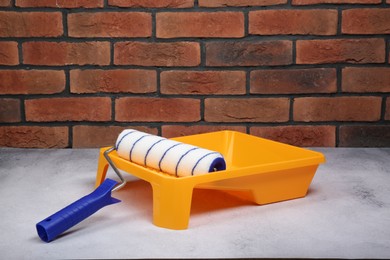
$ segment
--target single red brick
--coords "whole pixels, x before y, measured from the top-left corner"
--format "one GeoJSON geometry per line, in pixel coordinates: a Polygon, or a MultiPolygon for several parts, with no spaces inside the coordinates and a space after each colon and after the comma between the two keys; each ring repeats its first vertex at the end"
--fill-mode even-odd
{"type": "Polygon", "coordinates": [[[390,34],[390,9],[370,8],[358,9],[353,9],[343,10],[342,15],[342,33],[349,34],[390,34]]]}
{"type": "Polygon", "coordinates": [[[288,0],[239,0],[241,1],[233,0],[198,0],[199,4],[199,6],[204,7],[236,7],[257,6],[266,6],[275,5],[286,4],[288,0]]]}
{"type": "Polygon", "coordinates": [[[249,34],[269,35],[290,34],[313,35],[335,35],[337,32],[338,14],[337,10],[325,9],[313,9],[309,10],[262,10],[249,12],[249,34]]]}
{"type": "Polygon", "coordinates": [[[156,71],[152,70],[127,69],[107,70],[98,70],[94,69],[92,70],[71,70],[70,75],[70,88],[72,93],[91,93],[106,92],[117,93],[121,92],[134,93],[147,93],[156,92],[157,88],[157,78],[156,71]]]}
{"type": "Polygon", "coordinates": [[[337,82],[336,70],[332,68],[313,68],[311,69],[287,69],[259,70],[252,71],[250,77],[250,92],[257,94],[283,94],[306,93],[335,93],[337,89],[336,81],[337,82]]]}
{"type": "Polygon", "coordinates": [[[157,37],[162,38],[193,37],[222,37],[239,38],[244,36],[244,16],[242,12],[180,12],[176,13],[172,12],[165,12],[163,13],[157,13],[156,18],[156,33],[157,37]]]}
{"type": "Polygon", "coordinates": [[[25,101],[25,106],[26,120],[29,121],[39,122],[62,121],[109,121],[111,118],[111,99],[107,97],[78,97],[76,98],[53,98],[31,99],[25,101]]]}
{"type": "Polygon", "coordinates": [[[0,65],[17,65],[19,64],[18,49],[18,44],[17,42],[13,42],[9,41],[11,42],[0,42],[0,65]]]}
{"type": "Polygon", "coordinates": [[[200,47],[199,43],[193,42],[177,42],[161,43],[139,42],[119,42],[114,45],[114,63],[117,65],[129,65],[152,66],[196,66],[200,64],[200,47]]]}
{"type": "Polygon", "coordinates": [[[59,12],[22,12],[4,11],[0,11],[0,37],[57,37],[63,34],[62,18],[62,14],[59,12]]]}
{"type": "Polygon", "coordinates": [[[7,7],[11,5],[11,0],[0,0],[0,6],[3,7],[7,7]]]}
{"type": "Polygon", "coordinates": [[[274,140],[280,142],[290,144],[295,146],[312,147],[334,147],[336,142],[336,130],[335,126],[273,126],[269,127],[251,127],[249,132],[253,135],[268,139],[274,140]]]}
{"type": "Polygon", "coordinates": [[[295,5],[303,5],[322,4],[378,4],[382,2],[382,0],[292,0],[292,4],[295,5]]]}
{"type": "Polygon", "coordinates": [[[173,98],[135,97],[124,97],[116,100],[115,109],[115,120],[123,122],[195,122],[200,120],[200,102],[198,99],[180,98],[173,98]]]}
{"type": "Polygon", "coordinates": [[[345,92],[390,92],[390,68],[384,67],[371,67],[361,68],[347,67],[342,70],[342,90],[345,92]]]}
{"type": "Polygon", "coordinates": [[[94,65],[108,65],[110,62],[110,42],[26,42],[22,44],[23,52],[24,64],[41,65],[60,65],[85,65],[89,64],[94,65]]]}
{"type": "Polygon", "coordinates": [[[0,70],[0,94],[51,94],[58,93],[62,92],[65,88],[65,75],[64,71],[50,70],[0,70]]]}
{"type": "Polygon", "coordinates": [[[139,8],[186,8],[193,7],[194,5],[194,1],[192,0],[157,0],[159,1],[153,0],[108,0],[108,4],[112,6],[126,7],[139,8]]]}
{"type": "Polygon", "coordinates": [[[2,126],[0,129],[0,146],[12,147],[27,148],[64,148],[68,146],[68,127],[52,127],[30,126],[2,126]]]}
{"type": "Polygon", "coordinates": [[[99,8],[104,6],[104,0],[79,0],[75,1],[63,0],[16,0],[15,5],[19,7],[45,7],[66,8],[99,8]]]}
{"type": "Polygon", "coordinates": [[[246,90],[246,73],[243,71],[163,71],[160,76],[160,81],[161,93],[166,94],[245,94],[246,90]]]}
{"type": "MultiPolygon", "coordinates": [[[[73,148],[95,148],[107,146],[114,146],[115,142],[118,137],[119,133],[126,129],[130,127],[116,126],[89,126],[81,125],[79,126],[73,126],[73,148]]],[[[155,128],[145,127],[139,126],[141,127],[131,127],[132,129],[136,129],[140,131],[145,132],[156,135],[159,131],[155,128]]]]}
{"type": "Polygon", "coordinates": [[[167,138],[171,138],[176,137],[190,135],[205,133],[217,131],[229,130],[241,132],[245,133],[246,131],[246,127],[244,126],[239,126],[221,125],[217,124],[219,125],[193,125],[189,126],[179,125],[166,125],[162,126],[162,135],[167,138]]]}
{"type": "Polygon", "coordinates": [[[390,98],[388,98],[390,97],[386,98],[386,102],[385,117],[384,116],[385,120],[390,120],[390,98]]]}
{"type": "Polygon", "coordinates": [[[2,123],[7,122],[5,123],[14,122],[20,122],[21,118],[20,104],[20,100],[16,99],[0,98],[0,122],[2,123]]]}
{"type": "Polygon", "coordinates": [[[210,42],[206,43],[206,66],[263,66],[286,65],[292,64],[292,45],[291,41],[254,41],[249,42],[245,41],[237,41],[233,42],[210,42]]]}
{"type": "Polygon", "coordinates": [[[334,63],[383,63],[385,60],[385,43],[383,39],[331,39],[329,40],[298,40],[296,44],[296,60],[297,64],[311,64],[334,63]]]}
{"type": "Polygon", "coordinates": [[[289,118],[289,98],[207,98],[205,101],[205,121],[212,122],[286,122],[289,118]]]}
{"type": "Polygon", "coordinates": [[[72,37],[144,37],[150,37],[152,33],[152,18],[150,13],[138,12],[99,12],[97,13],[73,13],[68,15],[68,34],[72,37]]]}
{"type": "Polygon", "coordinates": [[[313,97],[295,98],[294,105],[294,120],[297,121],[311,122],[328,121],[376,121],[380,119],[381,111],[381,103],[382,101],[380,97],[374,97],[368,96],[364,97],[360,96],[354,97],[313,97]],[[357,108],[364,108],[362,109],[355,109],[357,108]]]}
{"type": "Polygon", "coordinates": [[[390,147],[390,125],[361,125],[357,126],[341,126],[339,132],[339,146],[344,147],[390,147]]]}

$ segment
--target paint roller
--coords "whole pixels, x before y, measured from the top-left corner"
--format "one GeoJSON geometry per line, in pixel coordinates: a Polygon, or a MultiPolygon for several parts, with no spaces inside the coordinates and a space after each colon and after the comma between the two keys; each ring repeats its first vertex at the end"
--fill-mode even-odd
{"type": "Polygon", "coordinates": [[[131,129],[125,130],[120,133],[116,142],[115,147],[119,156],[140,165],[147,167],[172,175],[179,177],[183,177],[208,173],[215,171],[226,170],[226,164],[223,155],[218,152],[183,143],[131,129]]]}
{"type": "MultiPolygon", "coordinates": [[[[105,152],[115,149],[120,157],[142,166],[152,168],[161,172],[178,177],[183,177],[203,174],[226,169],[226,164],[222,154],[217,152],[172,140],[138,131],[133,129],[129,129],[121,132],[118,137],[114,147],[105,152]]],[[[111,192],[116,190],[124,185],[125,181],[112,162],[106,152],[105,157],[122,181],[122,185],[108,178],[90,194],[80,199],[36,224],[38,236],[45,242],[50,242],[67,230],[93,214],[103,207],[120,202],[120,200],[111,197],[111,192]]]]}

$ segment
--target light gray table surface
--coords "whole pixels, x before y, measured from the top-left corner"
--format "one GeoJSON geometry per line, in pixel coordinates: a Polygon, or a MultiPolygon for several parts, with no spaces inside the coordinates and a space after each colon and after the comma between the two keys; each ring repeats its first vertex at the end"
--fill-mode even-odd
{"type": "MultiPolygon", "coordinates": [[[[390,258],[390,148],[310,148],[324,154],[328,161],[319,167],[306,197],[262,206],[257,206],[222,192],[198,190],[194,192],[189,229],[178,231],[156,227],[152,223],[152,195],[150,185],[129,175],[125,177],[130,181],[125,188],[113,194],[123,202],[102,209],[51,243],[42,242],[37,235],[35,228],[36,223],[79,198],[93,191],[97,165],[98,149],[72,149],[50,150],[0,148],[0,214],[0,255],[2,259],[112,258],[276,258],[390,258]]],[[[107,176],[116,178],[111,170],[107,176]]]]}

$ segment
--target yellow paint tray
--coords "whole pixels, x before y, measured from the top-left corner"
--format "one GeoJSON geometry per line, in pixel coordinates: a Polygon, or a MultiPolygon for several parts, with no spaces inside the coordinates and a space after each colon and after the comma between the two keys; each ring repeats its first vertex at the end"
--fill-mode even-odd
{"type": "MultiPolygon", "coordinates": [[[[325,162],[325,157],[321,153],[281,143],[233,131],[219,131],[209,133],[186,136],[171,139],[219,152],[224,156],[226,163],[226,170],[202,175],[183,177],[177,177],[144,167],[119,157],[115,151],[110,152],[109,156],[116,167],[150,183],[153,191],[153,223],[158,226],[175,230],[187,229],[189,221],[193,188],[222,190],[240,192],[247,195],[250,200],[257,204],[266,204],[303,197],[306,195],[310,184],[319,164],[325,162]]],[[[104,181],[108,166],[104,153],[109,147],[100,149],[96,182],[96,187],[104,181]]]]}

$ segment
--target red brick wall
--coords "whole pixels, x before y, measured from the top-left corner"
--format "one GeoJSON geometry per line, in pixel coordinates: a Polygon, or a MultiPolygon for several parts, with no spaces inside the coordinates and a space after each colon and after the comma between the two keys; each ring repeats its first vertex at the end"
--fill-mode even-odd
{"type": "Polygon", "coordinates": [[[390,146],[390,0],[106,0],[0,0],[0,146],[23,147],[97,147],[112,144],[120,130],[130,127],[169,137],[226,129],[240,131],[300,146],[390,146]]]}

